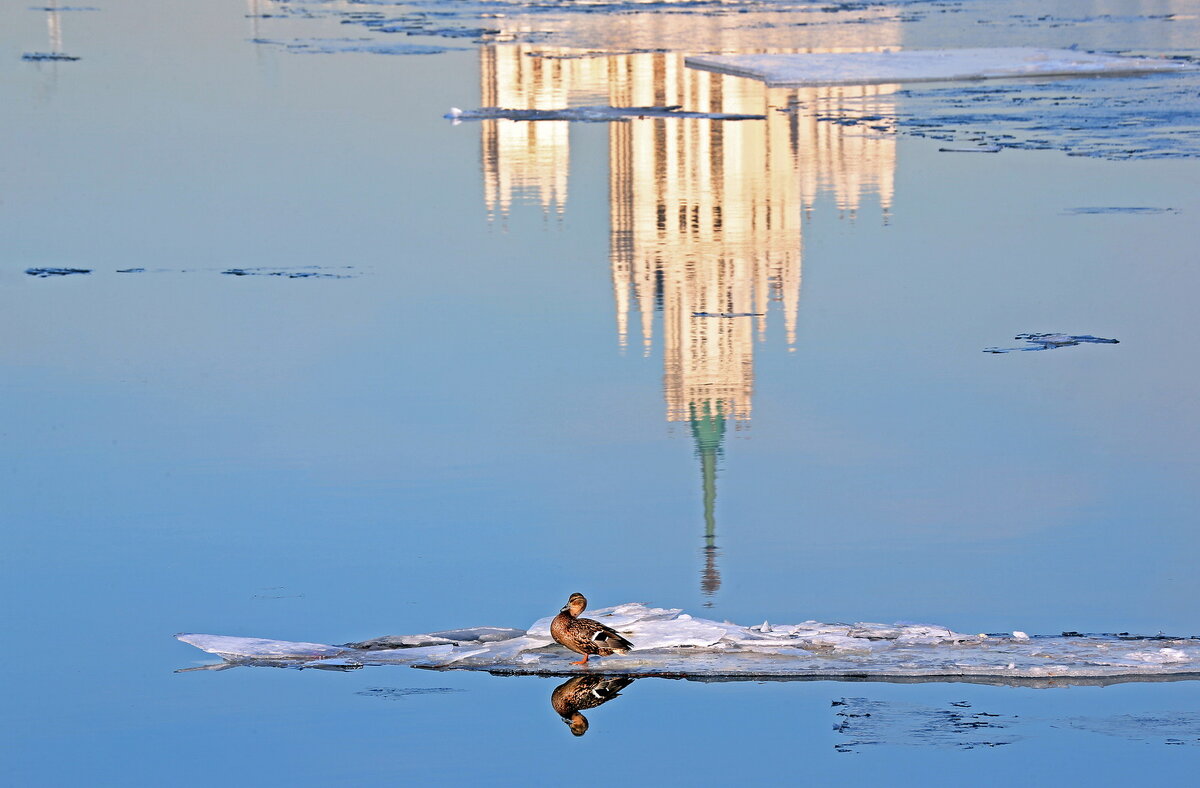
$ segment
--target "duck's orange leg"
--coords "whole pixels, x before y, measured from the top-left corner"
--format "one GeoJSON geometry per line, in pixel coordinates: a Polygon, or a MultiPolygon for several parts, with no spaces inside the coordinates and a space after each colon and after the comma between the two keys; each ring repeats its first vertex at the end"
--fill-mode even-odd
{"type": "Polygon", "coordinates": [[[585,665],[588,663],[588,659],[590,655],[585,654],[582,660],[573,662],[570,664],[577,665],[585,665]]]}

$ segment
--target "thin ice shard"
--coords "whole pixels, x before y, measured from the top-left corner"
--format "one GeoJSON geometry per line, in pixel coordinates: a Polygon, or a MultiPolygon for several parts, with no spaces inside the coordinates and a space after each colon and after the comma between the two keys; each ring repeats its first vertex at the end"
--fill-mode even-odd
{"type": "Polygon", "coordinates": [[[766,116],[759,114],[743,114],[691,111],[683,110],[680,105],[666,106],[652,106],[618,107],[594,105],[552,109],[516,109],[497,107],[487,107],[471,110],[451,109],[444,117],[455,122],[471,120],[553,121],[608,122],[645,118],[681,118],[719,120],[764,120],[766,116]]]}

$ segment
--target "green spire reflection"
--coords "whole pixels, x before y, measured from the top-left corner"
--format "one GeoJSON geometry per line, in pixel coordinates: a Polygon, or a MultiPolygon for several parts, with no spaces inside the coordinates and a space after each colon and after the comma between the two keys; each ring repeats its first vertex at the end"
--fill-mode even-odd
{"type": "Polygon", "coordinates": [[[701,464],[705,527],[705,567],[701,576],[701,591],[709,597],[719,589],[721,580],[716,563],[718,552],[715,542],[716,526],[715,518],[716,484],[718,462],[723,453],[722,444],[726,426],[726,420],[722,401],[689,402],[689,422],[701,464]]]}

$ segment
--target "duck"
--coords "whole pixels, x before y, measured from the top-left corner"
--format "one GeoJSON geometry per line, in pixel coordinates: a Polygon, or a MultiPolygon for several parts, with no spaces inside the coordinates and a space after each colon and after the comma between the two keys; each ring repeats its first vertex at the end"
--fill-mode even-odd
{"type": "Polygon", "coordinates": [[[589,725],[587,718],[580,713],[580,709],[590,709],[601,705],[618,696],[620,692],[635,680],[631,677],[623,676],[609,676],[592,674],[575,676],[554,689],[551,698],[551,705],[568,726],[573,735],[580,736],[585,735],[589,725]]]}
{"type": "Polygon", "coordinates": [[[581,593],[573,593],[552,621],[550,628],[553,639],[570,650],[582,655],[584,659],[570,663],[574,665],[586,665],[591,655],[604,656],[627,653],[634,645],[612,629],[594,620],[578,617],[587,607],[587,600],[581,593]]]}

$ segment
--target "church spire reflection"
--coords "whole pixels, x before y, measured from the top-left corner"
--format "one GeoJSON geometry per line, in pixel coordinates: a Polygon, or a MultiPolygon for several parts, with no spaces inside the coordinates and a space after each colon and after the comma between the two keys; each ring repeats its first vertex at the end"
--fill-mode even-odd
{"type": "MultiPolygon", "coordinates": [[[[891,207],[895,166],[895,138],[884,120],[869,129],[820,119],[841,116],[893,116],[890,86],[769,89],[759,82],[685,68],[682,53],[641,53],[595,57],[570,57],[568,52],[513,45],[485,47],[481,55],[482,105],[520,109],[603,103],[613,106],[681,106],[695,111],[765,115],[767,120],[639,119],[608,124],[610,260],[618,346],[649,353],[661,346],[666,421],[688,424],[699,464],[704,524],[700,589],[708,597],[721,588],[717,542],[717,487],[727,431],[747,428],[753,409],[755,347],[777,332],[788,351],[796,348],[802,276],[803,222],[821,205],[832,203],[839,216],[855,218],[866,198],[876,199],[885,218],[891,207]]],[[[567,192],[570,128],[566,122],[483,122],[484,195],[491,215],[506,215],[515,198],[540,203],[546,211],[562,211],[567,192]]]]}

